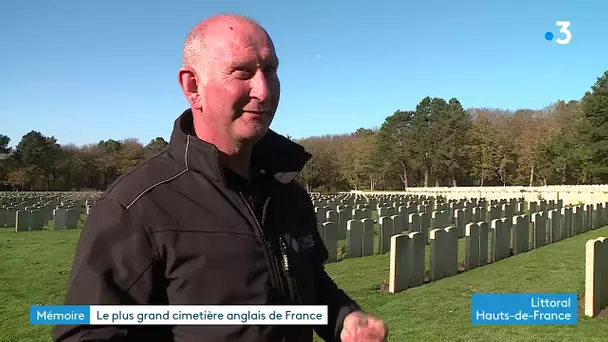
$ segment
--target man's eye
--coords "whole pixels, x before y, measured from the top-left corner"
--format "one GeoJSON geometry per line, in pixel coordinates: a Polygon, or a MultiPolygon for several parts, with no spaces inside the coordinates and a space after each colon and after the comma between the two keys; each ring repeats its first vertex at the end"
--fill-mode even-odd
{"type": "Polygon", "coordinates": [[[265,73],[275,73],[277,72],[277,68],[273,66],[268,66],[270,67],[266,67],[264,70],[265,73]]]}
{"type": "Polygon", "coordinates": [[[245,68],[236,68],[235,70],[235,74],[240,78],[251,77],[251,72],[245,68]]]}

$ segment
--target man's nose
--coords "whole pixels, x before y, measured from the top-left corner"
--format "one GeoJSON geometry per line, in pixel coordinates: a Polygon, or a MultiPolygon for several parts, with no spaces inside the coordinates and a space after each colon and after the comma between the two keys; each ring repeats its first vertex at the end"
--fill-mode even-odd
{"type": "Polygon", "coordinates": [[[266,106],[270,106],[271,95],[271,90],[269,86],[269,79],[271,76],[266,75],[262,70],[258,70],[256,74],[251,81],[252,82],[251,89],[251,96],[258,99],[262,103],[264,104],[266,110],[266,106]]]}

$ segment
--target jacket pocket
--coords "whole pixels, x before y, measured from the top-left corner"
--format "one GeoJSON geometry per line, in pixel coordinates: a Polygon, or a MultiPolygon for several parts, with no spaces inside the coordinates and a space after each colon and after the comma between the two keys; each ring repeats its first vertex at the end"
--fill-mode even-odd
{"type": "Polygon", "coordinates": [[[203,229],[185,229],[178,227],[158,227],[151,232],[159,250],[160,257],[164,264],[164,276],[168,283],[166,290],[170,303],[178,305],[196,304],[205,305],[223,305],[227,304],[238,305],[267,304],[269,275],[265,257],[265,249],[254,234],[232,231],[228,228],[211,225],[203,229]]]}
{"type": "Polygon", "coordinates": [[[296,235],[288,236],[288,257],[290,261],[289,273],[290,285],[294,288],[297,304],[306,305],[317,305],[315,285],[314,243],[311,236],[305,235],[300,236],[296,235]]]}

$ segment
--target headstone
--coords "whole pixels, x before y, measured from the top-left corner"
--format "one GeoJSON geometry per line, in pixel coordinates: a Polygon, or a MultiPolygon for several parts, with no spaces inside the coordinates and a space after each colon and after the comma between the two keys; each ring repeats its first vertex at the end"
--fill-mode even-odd
{"type": "Polygon", "coordinates": [[[470,270],[480,266],[480,240],[479,227],[477,223],[468,223],[465,228],[465,269],[470,270]]]}
{"type": "Polygon", "coordinates": [[[8,210],[0,207],[0,228],[3,228],[7,226],[6,221],[7,223],[8,210]]]}
{"type": "Polygon", "coordinates": [[[331,222],[338,223],[338,214],[336,211],[332,210],[328,210],[326,213],[325,222],[331,222]]]}
{"type": "Polygon", "coordinates": [[[569,238],[573,236],[574,232],[573,233],[572,222],[573,222],[572,215],[572,209],[570,208],[562,208],[563,222],[563,229],[565,236],[565,238],[569,238]]]}
{"type": "Polygon", "coordinates": [[[533,214],[538,212],[538,202],[529,202],[528,205],[528,214],[530,219],[532,219],[533,218],[533,214]]]}
{"type": "Polygon", "coordinates": [[[425,241],[425,245],[429,243],[429,233],[431,220],[430,215],[429,213],[423,212],[424,213],[419,213],[419,217],[420,231],[424,236],[425,241]]]}
{"type": "Polygon", "coordinates": [[[15,232],[18,232],[29,231],[30,215],[31,214],[27,211],[23,210],[17,210],[16,215],[15,232]]]}
{"type": "Polygon", "coordinates": [[[490,250],[489,246],[490,234],[490,228],[488,223],[484,222],[478,222],[477,224],[479,228],[479,265],[482,266],[487,264],[490,250]]]}
{"type": "Polygon", "coordinates": [[[389,283],[389,293],[396,293],[405,289],[422,285],[424,281],[425,261],[425,248],[426,244],[424,238],[421,233],[417,232],[406,234],[398,234],[391,237],[389,283]]]}
{"type": "Polygon", "coordinates": [[[450,202],[448,205],[449,211],[448,209],[449,219],[449,223],[450,225],[454,224],[455,216],[455,214],[454,216],[456,210],[459,209],[457,203],[454,202],[450,202]]]}
{"type": "Polygon", "coordinates": [[[347,245],[348,257],[359,257],[363,256],[363,235],[362,222],[359,220],[350,220],[347,222],[347,226],[346,241],[347,245]]]}
{"type": "Polygon", "coordinates": [[[337,243],[338,241],[337,236],[338,234],[337,223],[333,222],[326,222],[322,224],[323,228],[323,240],[326,248],[328,252],[328,258],[326,262],[327,263],[333,262],[337,261],[337,243]]]}
{"type": "Polygon", "coordinates": [[[559,242],[561,239],[561,219],[560,221],[561,215],[557,210],[553,209],[548,212],[547,222],[549,234],[549,244],[559,242]]]}
{"type": "Polygon", "coordinates": [[[502,213],[501,219],[504,218],[508,218],[509,220],[510,221],[513,216],[513,208],[509,205],[511,204],[503,204],[501,209],[502,213]]]}
{"type": "MultiPolygon", "coordinates": [[[[602,227],[602,222],[603,204],[601,203],[596,203],[594,207],[593,224],[593,229],[596,229],[602,227]]],[[[0,213],[1,211],[3,209],[0,209],[0,213]]],[[[1,227],[1,222],[0,225],[1,227]]]]}
{"type": "Polygon", "coordinates": [[[437,281],[444,278],[453,276],[458,273],[458,231],[456,227],[451,226],[444,229],[435,229],[430,231],[430,268],[429,277],[431,281],[437,281]]]}
{"type": "Polygon", "coordinates": [[[533,248],[536,249],[542,247],[546,245],[546,218],[544,212],[538,212],[533,214],[532,213],[533,233],[533,248]]]}
{"type": "Polygon", "coordinates": [[[490,206],[487,212],[486,219],[486,223],[487,221],[489,226],[490,225],[492,220],[499,219],[502,215],[501,207],[500,209],[497,204],[492,206],[490,206]]]}
{"type": "Polygon", "coordinates": [[[44,223],[44,212],[36,209],[37,210],[32,210],[30,214],[30,231],[36,231],[43,230],[45,224],[44,223]]]}
{"type": "Polygon", "coordinates": [[[402,224],[401,231],[408,231],[409,229],[409,215],[410,213],[408,208],[404,206],[400,206],[398,209],[398,213],[401,217],[401,222],[402,224]]]}
{"type": "MultiPolygon", "coordinates": [[[[558,212],[559,216],[558,223],[558,227],[559,239],[560,241],[565,239],[568,238],[568,233],[567,229],[565,209],[563,208],[561,209],[554,209],[558,212]]],[[[556,203],[556,208],[557,206],[557,201],[556,203]]]]}
{"type": "Polygon", "coordinates": [[[460,238],[464,237],[465,223],[465,218],[466,214],[465,209],[458,209],[454,211],[454,226],[457,230],[458,238],[460,238]]]}
{"type": "Polygon", "coordinates": [[[525,202],[518,202],[517,205],[517,213],[518,215],[522,215],[526,214],[525,211],[525,202]]]}
{"type": "Polygon", "coordinates": [[[572,208],[573,210],[573,214],[572,216],[573,220],[572,224],[573,232],[574,235],[578,235],[584,232],[583,225],[583,221],[582,208],[577,206],[572,208]]]}
{"type": "Polygon", "coordinates": [[[374,220],[370,218],[365,218],[359,221],[362,221],[363,235],[362,233],[363,239],[363,244],[362,248],[363,252],[363,256],[369,256],[374,255],[374,220]]]}
{"type": "Polygon", "coordinates": [[[594,317],[603,309],[608,307],[608,262],[608,237],[601,237],[587,241],[586,246],[585,275],[585,315],[589,317],[594,317]]]}
{"type": "Polygon", "coordinates": [[[585,231],[589,231],[593,229],[594,229],[593,224],[593,209],[591,205],[589,204],[585,206],[584,211],[585,209],[584,215],[585,213],[585,231]]]}
{"type": "Polygon", "coordinates": [[[473,215],[474,221],[471,223],[477,223],[481,221],[486,221],[486,212],[485,208],[481,207],[476,207],[474,208],[473,209],[473,215]]]}
{"type": "Polygon", "coordinates": [[[420,222],[420,218],[419,213],[413,213],[409,214],[409,228],[410,232],[421,232],[420,222]]]}
{"type": "Polygon", "coordinates": [[[510,232],[507,225],[505,225],[502,219],[496,219],[491,221],[492,239],[492,263],[497,262],[507,258],[510,256],[510,238],[511,240],[510,232]]]}
{"type": "Polygon", "coordinates": [[[321,224],[325,222],[326,216],[326,209],[322,207],[315,207],[315,211],[317,220],[317,223],[321,224]]]}
{"type": "Polygon", "coordinates": [[[402,217],[401,216],[397,214],[398,215],[392,215],[391,218],[393,222],[393,234],[399,234],[404,232],[400,229],[403,227],[402,221],[402,217]]]}
{"type": "Polygon", "coordinates": [[[370,210],[372,209],[365,207],[367,208],[362,209],[361,212],[362,218],[371,218],[372,211],[370,210]]]}
{"type": "Polygon", "coordinates": [[[16,222],[16,216],[17,208],[15,207],[7,207],[6,220],[6,227],[9,228],[15,228],[16,222]]]}
{"type": "Polygon", "coordinates": [[[380,216],[389,216],[395,215],[395,208],[391,206],[386,206],[388,207],[381,208],[381,214],[378,215],[380,216]]]}
{"type": "Polygon", "coordinates": [[[337,240],[341,240],[345,239],[345,233],[341,238],[340,230],[339,219],[337,211],[333,210],[330,209],[325,212],[325,222],[331,222],[335,223],[336,233],[336,238],[337,240]]]}
{"type": "Polygon", "coordinates": [[[529,220],[527,214],[522,214],[524,215],[514,216],[512,220],[513,222],[513,235],[512,237],[514,254],[519,254],[527,252],[529,249],[530,242],[529,241],[529,220]]]}
{"type": "Polygon", "coordinates": [[[429,228],[432,229],[440,228],[442,229],[448,226],[448,216],[446,211],[433,211],[431,214],[431,223],[429,228]]]}
{"type": "Polygon", "coordinates": [[[347,224],[348,221],[352,219],[352,210],[350,210],[348,206],[346,206],[342,209],[337,211],[338,215],[339,233],[339,239],[341,240],[346,238],[347,224]]]}
{"type": "Polygon", "coordinates": [[[53,229],[56,230],[65,230],[67,226],[67,219],[66,210],[62,208],[58,208],[53,211],[54,216],[54,225],[53,229]]]}
{"type": "Polygon", "coordinates": [[[379,231],[378,248],[379,254],[383,254],[387,253],[390,249],[390,242],[391,237],[394,233],[393,221],[391,217],[382,216],[384,217],[380,217],[378,227],[379,231]]]}
{"type": "Polygon", "coordinates": [[[462,227],[458,227],[462,229],[462,234],[458,237],[460,238],[464,237],[465,233],[465,228],[466,224],[474,222],[473,217],[473,210],[472,203],[468,202],[467,203],[465,209],[462,210],[464,215],[464,219],[462,227]]]}
{"type": "Polygon", "coordinates": [[[364,213],[363,209],[353,209],[352,214],[353,219],[358,220],[364,219],[364,213]]]}

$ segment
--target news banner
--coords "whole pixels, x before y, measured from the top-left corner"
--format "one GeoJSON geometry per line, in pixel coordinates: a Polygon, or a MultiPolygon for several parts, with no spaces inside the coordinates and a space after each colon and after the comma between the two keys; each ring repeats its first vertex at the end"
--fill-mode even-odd
{"type": "Polygon", "coordinates": [[[162,306],[131,305],[126,306],[102,305],[93,305],[89,306],[30,306],[30,324],[35,325],[173,325],[328,325],[328,311],[327,306],[232,306],[227,305],[217,306],[178,305],[162,306]]]}
{"type": "MultiPolygon", "coordinates": [[[[328,306],[200,306],[196,305],[162,306],[133,305],[127,306],[105,305],[78,306],[30,306],[30,323],[34,325],[328,325],[328,306]]],[[[572,325],[578,323],[578,299],[576,293],[474,293],[471,297],[471,324],[476,325],[572,325]]]]}
{"type": "Polygon", "coordinates": [[[574,293],[474,293],[471,299],[471,320],[473,325],[570,325],[577,324],[578,320],[578,296],[574,293]]]}

